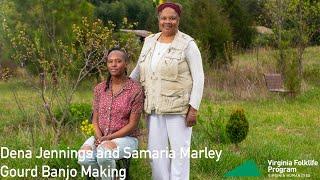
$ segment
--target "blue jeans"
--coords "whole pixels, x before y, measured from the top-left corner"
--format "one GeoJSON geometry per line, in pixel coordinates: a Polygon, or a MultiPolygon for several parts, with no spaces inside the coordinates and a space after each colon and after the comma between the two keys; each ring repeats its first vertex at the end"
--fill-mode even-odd
{"type": "MultiPolygon", "coordinates": [[[[138,142],[137,138],[128,136],[117,138],[110,141],[114,142],[118,147],[114,149],[110,149],[104,146],[105,141],[103,142],[97,147],[94,145],[95,140],[94,136],[89,137],[81,147],[90,147],[91,150],[80,150],[78,154],[78,162],[86,171],[90,170],[93,177],[100,178],[104,180],[109,180],[113,177],[115,172],[117,175],[116,164],[116,160],[118,160],[128,156],[134,150],[138,150],[138,142]],[[91,172],[99,172],[99,174],[91,172]]],[[[118,171],[118,176],[121,176],[123,172],[118,171]]]]}

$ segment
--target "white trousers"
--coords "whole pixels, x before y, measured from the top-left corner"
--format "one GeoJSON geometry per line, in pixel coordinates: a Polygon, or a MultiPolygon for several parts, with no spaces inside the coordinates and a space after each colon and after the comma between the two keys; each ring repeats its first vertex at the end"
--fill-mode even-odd
{"type": "Polygon", "coordinates": [[[192,129],[191,127],[187,127],[185,121],[185,115],[160,115],[152,114],[148,116],[148,127],[149,131],[148,148],[151,152],[158,151],[164,151],[169,149],[175,152],[175,157],[171,159],[167,156],[151,159],[152,175],[152,180],[189,180],[190,164],[190,160],[188,156],[180,156],[181,152],[182,151],[186,152],[190,149],[192,129]]]}

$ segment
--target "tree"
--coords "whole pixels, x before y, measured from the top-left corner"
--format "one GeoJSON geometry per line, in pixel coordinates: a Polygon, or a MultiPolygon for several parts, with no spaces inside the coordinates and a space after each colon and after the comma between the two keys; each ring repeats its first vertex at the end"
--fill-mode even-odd
{"type": "MultiPolygon", "coordinates": [[[[9,34],[3,33],[0,35],[5,42],[4,47],[6,53],[5,57],[9,59],[14,53],[9,45],[10,43],[6,37],[12,36],[17,36],[22,33],[18,31],[23,29],[25,33],[29,35],[31,40],[37,42],[37,47],[42,48],[48,53],[53,52],[56,47],[54,47],[54,41],[60,40],[71,43],[75,37],[69,35],[72,34],[72,24],[80,24],[83,16],[93,17],[93,8],[89,3],[84,0],[74,1],[64,1],[58,2],[47,0],[29,0],[25,1],[13,0],[14,1],[2,2],[4,10],[1,18],[3,23],[10,28],[9,34]]],[[[19,64],[28,68],[31,73],[38,74],[37,68],[38,64],[26,62],[24,58],[20,58],[19,64]]],[[[3,24],[1,29],[4,28],[3,24]]]]}
{"type": "Polygon", "coordinates": [[[300,0],[274,0],[270,1],[266,1],[265,6],[271,21],[271,24],[274,31],[275,46],[279,51],[278,56],[278,66],[279,70],[285,78],[288,89],[299,92],[301,84],[303,72],[303,55],[306,48],[309,44],[311,40],[318,31],[318,21],[316,20],[320,18],[320,2],[311,0],[306,1],[300,0]]]}
{"type": "Polygon", "coordinates": [[[239,43],[242,48],[249,48],[252,43],[254,36],[255,30],[252,28],[254,17],[249,13],[251,9],[249,9],[250,5],[255,5],[253,4],[257,2],[254,2],[246,0],[220,0],[221,6],[222,4],[223,9],[228,16],[232,30],[233,41],[239,43]]]}
{"type": "Polygon", "coordinates": [[[110,20],[116,24],[116,29],[121,29],[122,18],[127,18],[130,24],[136,23],[136,26],[134,28],[140,29],[144,29],[156,32],[157,30],[155,8],[152,1],[148,0],[139,0],[135,1],[129,0],[122,0],[118,1],[106,1],[93,4],[96,6],[95,11],[95,16],[98,18],[103,20],[106,25],[110,20]]]}
{"type": "MultiPolygon", "coordinates": [[[[28,8],[34,9],[35,13],[29,9],[22,13],[30,13],[32,16],[28,19],[20,17],[10,16],[9,11],[5,15],[2,20],[2,28],[3,34],[8,41],[7,47],[12,49],[11,59],[18,64],[24,64],[23,66],[29,72],[23,79],[37,91],[41,102],[41,106],[32,101],[32,105],[41,107],[38,113],[45,116],[48,124],[54,129],[55,135],[55,142],[58,143],[61,136],[63,126],[67,123],[66,118],[75,93],[80,83],[92,73],[100,74],[101,78],[106,74],[106,70],[103,57],[105,52],[112,47],[119,45],[127,49],[130,55],[135,54],[140,50],[139,40],[132,34],[127,34],[116,33],[114,27],[116,26],[110,22],[105,26],[101,20],[94,21],[90,18],[72,17],[73,13],[79,10],[70,11],[60,8],[73,3],[69,2],[63,2],[55,5],[56,2],[36,1],[17,1],[15,6],[12,6],[12,12],[17,12],[23,9],[24,5],[28,8]],[[36,15],[42,15],[37,21],[36,15]],[[63,112],[59,116],[54,112],[63,112]],[[15,18],[17,21],[10,21],[15,18]]],[[[130,24],[123,24],[124,27],[131,26],[130,24]]],[[[68,6],[64,8],[73,8],[68,6]]],[[[85,7],[87,2],[84,2],[85,7]]]]}
{"type": "MultiPolygon", "coordinates": [[[[106,50],[122,43],[122,47],[126,47],[129,52],[135,52],[140,51],[139,41],[132,33],[119,40],[114,39],[114,25],[111,24],[109,27],[104,26],[101,20],[97,20],[93,22],[89,21],[87,18],[83,18],[82,23],[78,25],[74,24],[72,27],[72,35],[76,37],[72,43],[51,39],[54,48],[51,52],[41,46],[41,42],[33,40],[32,36],[22,29],[17,36],[13,35],[10,36],[14,51],[13,60],[18,61],[22,59],[27,62],[37,64],[36,69],[39,75],[35,77],[31,74],[26,78],[36,91],[37,90],[42,103],[42,111],[38,113],[43,113],[47,116],[47,121],[53,128],[55,132],[55,142],[58,143],[61,136],[61,129],[66,122],[67,114],[75,93],[80,83],[94,70],[101,71],[101,74],[106,74],[103,57],[106,50]],[[59,115],[54,113],[58,108],[59,115]]],[[[10,29],[5,25],[6,34],[10,35],[10,29]]]]}
{"type": "Polygon", "coordinates": [[[179,3],[181,3],[183,7],[183,11],[181,16],[180,29],[200,41],[200,46],[209,49],[209,54],[208,63],[217,67],[220,67],[229,63],[226,57],[225,50],[224,48],[226,43],[232,42],[232,34],[230,25],[226,15],[222,12],[222,8],[215,1],[211,0],[194,0],[188,1],[180,0],[179,3]]]}

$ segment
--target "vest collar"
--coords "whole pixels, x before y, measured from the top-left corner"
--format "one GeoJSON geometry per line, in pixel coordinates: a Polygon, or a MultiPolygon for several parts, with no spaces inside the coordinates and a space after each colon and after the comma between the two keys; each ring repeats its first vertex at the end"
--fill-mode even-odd
{"type": "MultiPolygon", "coordinates": [[[[177,33],[176,33],[174,38],[170,45],[169,50],[173,48],[174,49],[178,49],[183,50],[185,47],[187,43],[180,43],[186,40],[185,39],[184,37],[183,39],[183,34],[182,32],[178,30],[177,33]]],[[[151,49],[154,49],[156,42],[159,38],[162,32],[158,32],[160,33],[155,34],[153,38],[152,39],[152,46],[150,47],[154,47],[151,49]]]]}
{"type": "MultiPolygon", "coordinates": [[[[161,35],[162,33],[163,32],[159,32],[155,34],[153,38],[153,41],[157,41],[161,35]]],[[[177,33],[176,33],[173,41],[177,40],[180,36],[181,38],[182,32],[178,30],[177,33]]]]}

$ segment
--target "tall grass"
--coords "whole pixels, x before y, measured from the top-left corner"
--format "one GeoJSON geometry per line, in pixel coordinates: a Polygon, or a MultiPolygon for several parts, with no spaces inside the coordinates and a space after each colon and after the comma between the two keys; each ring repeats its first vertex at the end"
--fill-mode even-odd
{"type": "MultiPolygon", "coordinates": [[[[205,97],[214,101],[237,100],[253,100],[270,98],[270,94],[266,88],[265,81],[263,75],[265,73],[277,73],[276,62],[276,51],[268,48],[261,48],[259,49],[248,50],[247,52],[238,54],[233,56],[234,60],[232,65],[226,70],[221,70],[212,68],[207,65],[205,67],[206,72],[205,79],[206,88],[204,93],[205,97]]],[[[320,79],[318,78],[320,75],[320,47],[308,47],[303,57],[304,71],[304,80],[302,83],[302,91],[305,92],[311,89],[312,87],[320,85],[320,79]]]]}

